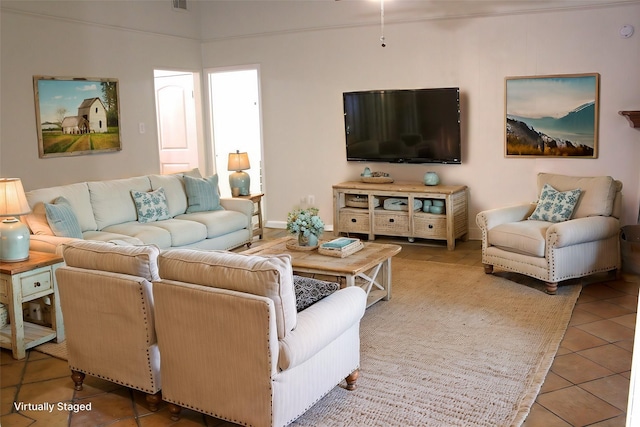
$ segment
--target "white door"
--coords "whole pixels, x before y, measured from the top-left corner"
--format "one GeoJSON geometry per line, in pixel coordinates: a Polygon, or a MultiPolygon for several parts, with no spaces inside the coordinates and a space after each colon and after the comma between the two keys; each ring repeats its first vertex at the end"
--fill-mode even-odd
{"type": "Polygon", "coordinates": [[[195,100],[194,95],[194,74],[189,72],[158,70],[154,70],[154,75],[158,130],[158,136],[160,163],[160,174],[167,174],[185,171],[198,167],[198,153],[195,100]]]}
{"type": "Polygon", "coordinates": [[[231,172],[227,171],[229,153],[233,153],[237,151],[249,153],[250,169],[245,171],[250,177],[250,193],[262,192],[262,158],[261,129],[258,67],[251,68],[210,70],[208,74],[210,107],[216,172],[219,177],[219,187],[222,196],[227,197],[231,196],[228,177],[231,172]]]}

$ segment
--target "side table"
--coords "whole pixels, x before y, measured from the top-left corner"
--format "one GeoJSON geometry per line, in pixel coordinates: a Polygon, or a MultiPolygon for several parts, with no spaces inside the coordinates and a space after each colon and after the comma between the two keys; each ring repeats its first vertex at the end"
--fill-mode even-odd
{"type": "Polygon", "coordinates": [[[0,302],[7,305],[10,323],[0,329],[0,347],[11,349],[15,359],[23,359],[26,355],[26,350],[53,339],[62,342],[65,338],[62,314],[60,307],[59,296],[55,275],[56,268],[64,264],[63,258],[54,254],[30,251],[28,259],[20,262],[0,263],[0,302]],[[51,327],[42,326],[34,323],[24,321],[22,304],[48,295],[51,300],[51,327]]]}
{"type": "Polygon", "coordinates": [[[254,208],[253,216],[257,217],[257,225],[254,225],[253,232],[253,236],[259,236],[259,240],[263,238],[264,229],[263,225],[262,206],[262,198],[264,195],[264,193],[253,193],[246,196],[237,196],[237,198],[243,198],[249,200],[253,202],[255,207],[254,208]]]}

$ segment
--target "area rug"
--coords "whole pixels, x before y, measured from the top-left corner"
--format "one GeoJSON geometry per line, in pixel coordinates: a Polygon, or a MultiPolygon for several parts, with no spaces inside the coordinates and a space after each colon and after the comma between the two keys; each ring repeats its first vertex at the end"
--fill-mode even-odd
{"type": "Polygon", "coordinates": [[[35,350],[48,355],[64,360],[68,360],[66,342],[65,340],[61,343],[50,342],[39,345],[33,349],[35,350]]]}
{"type": "Polygon", "coordinates": [[[357,390],[350,392],[341,387],[335,388],[292,425],[307,426],[519,426],[524,422],[545,378],[565,332],[581,288],[579,284],[560,286],[557,295],[547,295],[541,282],[518,275],[486,275],[482,268],[394,258],[392,300],[379,302],[367,310],[361,322],[361,367],[357,390]]]}

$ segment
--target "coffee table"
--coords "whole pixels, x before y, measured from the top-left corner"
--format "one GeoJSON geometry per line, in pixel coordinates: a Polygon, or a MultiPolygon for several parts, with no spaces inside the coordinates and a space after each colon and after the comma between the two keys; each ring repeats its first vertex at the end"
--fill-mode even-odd
{"type": "Polygon", "coordinates": [[[344,258],[338,258],[320,254],[317,250],[292,250],[287,248],[286,243],[293,238],[284,237],[275,240],[266,242],[248,250],[241,252],[245,254],[263,255],[290,254],[292,259],[292,265],[294,272],[324,275],[344,278],[344,286],[360,286],[367,294],[367,308],[383,299],[388,301],[391,297],[392,282],[391,277],[391,258],[401,251],[401,246],[392,244],[384,244],[364,242],[364,247],[359,251],[344,258]]]}

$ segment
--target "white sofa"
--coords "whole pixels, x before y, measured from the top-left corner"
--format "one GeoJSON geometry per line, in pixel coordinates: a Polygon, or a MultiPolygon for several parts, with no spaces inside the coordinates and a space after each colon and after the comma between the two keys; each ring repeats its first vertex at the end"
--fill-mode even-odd
{"type": "Polygon", "coordinates": [[[122,179],[76,183],[68,185],[33,190],[25,193],[33,212],[23,217],[32,232],[30,247],[34,251],[61,253],[63,244],[74,240],[117,241],[132,244],[152,244],[163,250],[171,248],[187,248],[227,250],[251,243],[253,204],[250,200],[235,198],[220,198],[220,210],[190,212],[194,200],[185,187],[185,176],[202,180],[198,169],[183,174],[165,175],[148,175],[122,179]],[[147,192],[163,189],[168,211],[163,219],[143,223],[131,192],[147,192]],[[49,208],[61,199],[70,208],[79,230],[76,237],[67,237],[49,223],[45,206],[49,208]]]}

